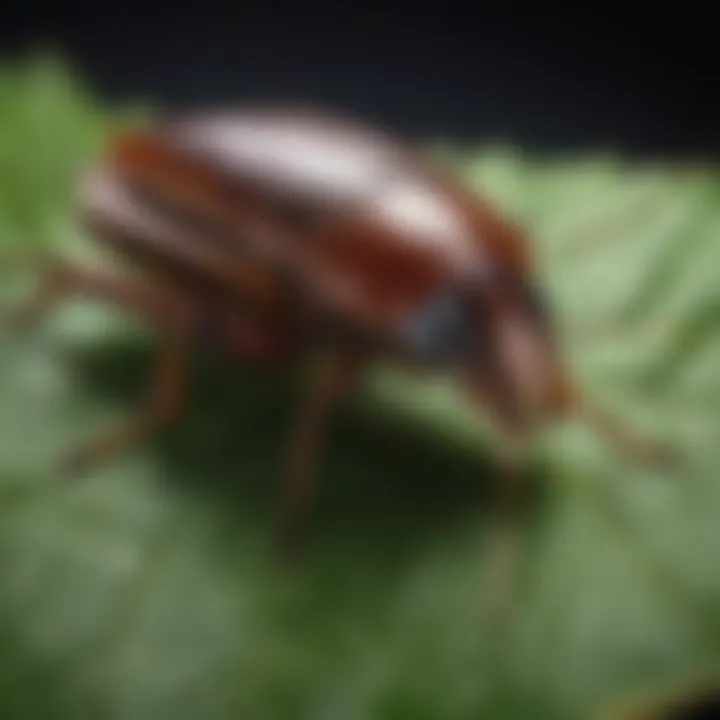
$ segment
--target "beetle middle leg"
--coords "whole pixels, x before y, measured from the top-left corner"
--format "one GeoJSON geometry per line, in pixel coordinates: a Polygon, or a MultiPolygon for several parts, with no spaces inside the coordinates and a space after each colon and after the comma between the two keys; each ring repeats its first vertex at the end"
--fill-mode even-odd
{"type": "Polygon", "coordinates": [[[500,434],[497,483],[492,512],[492,518],[485,557],[484,585],[486,589],[481,609],[481,622],[493,632],[502,632],[510,619],[518,593],[525,556],[525,547],[523,541],[523,520],[527,494],[523,476],[524,464],[524,437],[516,428],[503,424],[499,424],[500,434]]]}
{"type": "Polygon", "coordinates": [[[357,377],[360,370],[360,361],[356,358],[330,352],[319,359],[306,389],[306,395],[293,421],[288,438],[284,472],[281,479],[278,535],[277,540],[280,559],[287,562],[295,556],[312,506],[319,461],[328,429],[327,423],[333,407],[357,377]]]}
{"type": "Polygon", "coordinates": [[[493,501],[488,544],[484,552],[484,591],[481,610],[481,623],[493,632],[502,632],[506,627],[518,594],[518,586],[524,559],[523,532],[523,516],[526,504],[527,494],[523,475],[526,444],[529,430],[509,413],[501,385],[487,378],[475,377],[461,383],[477,409],[487,413],[498,435],[497,451],[498,471],[493,501]]]}

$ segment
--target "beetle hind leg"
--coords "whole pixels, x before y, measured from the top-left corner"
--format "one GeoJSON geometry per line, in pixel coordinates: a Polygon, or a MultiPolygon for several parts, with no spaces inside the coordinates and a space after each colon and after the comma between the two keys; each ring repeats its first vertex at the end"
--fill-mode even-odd
{"type": "Polygon", "coordinates": [[[122,423],[94,437],[67,456],[62,464],[62,470],[67,474],[73,476],[83,474],[122,452],[129,449],[164,426],[176,417],[181,409],[185,396],[187,373],[186,361],[188,348],[184,337],[169,332],[162,343],[148,400],[132,415],[122,423]]]}
{"type": "Polygon", "coordinates": [[[34,292],[23,302],[13,307],[0,309],[0,328],[15,331],[24,331],[41,321],[43,317],[56,307],[69,293],[71,284],[60,263],[34,260],[32,264],[32,270],[36,270],[39,275],[39,282],[34,292]]]}
{"type": "Polygon", "coordinates": [[[170,421],[177,413],[184,398],[186,374],[186,359],[202,310],[175,289],[155,281],[145,281],[138,277],[107,272],[58,261],[43,261],[37,264],[40,277],[38,289],[26,302],[0,315],[0,324],[16,328],[24,328],[37,321],[61,301],[71,296],[84,296],[90,299],[109,302],[126,310],[136,312],[159,329],[163,338],[150,396],[145,405],[123,423],[96,436],[67,457],[62,466],[63,472],[75,475],[91,469],[121,452],[125,451],[170,421]]]}

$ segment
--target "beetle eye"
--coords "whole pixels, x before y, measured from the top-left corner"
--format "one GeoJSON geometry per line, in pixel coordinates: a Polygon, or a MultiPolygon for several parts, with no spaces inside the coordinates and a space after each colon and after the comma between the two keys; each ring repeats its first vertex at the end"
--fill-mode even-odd
{"type": "Polygon", "coordinates": [[[407,346],[419,357],[431,362],[443,362],[462,358],[473,352],[476,344],[476,336],[474,319],[467,306],[458,295],[444,293],[433,297],[403,320],[399,328],[399,332],[407,346]]]}

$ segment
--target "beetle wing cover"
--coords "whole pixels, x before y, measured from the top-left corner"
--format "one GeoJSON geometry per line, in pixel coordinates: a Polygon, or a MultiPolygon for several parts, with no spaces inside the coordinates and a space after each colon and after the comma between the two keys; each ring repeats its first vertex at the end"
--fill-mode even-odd
{"type": "Polygon", "coordinates": [[[128,138],[116,145],[115,161],[165,193],[173,193],[188,206],[220,220],[244,242],[257,243],[314,299],[355,319],[390,324],[442,284],[456,276],[496,262],[498,250],[488,251],[504,229],[453,180],[440,174],[392,138],[360,125],[304,111],[255,110],[233,114],[223,113],[188,116],[168,122],[154,138],[128,138]]]}

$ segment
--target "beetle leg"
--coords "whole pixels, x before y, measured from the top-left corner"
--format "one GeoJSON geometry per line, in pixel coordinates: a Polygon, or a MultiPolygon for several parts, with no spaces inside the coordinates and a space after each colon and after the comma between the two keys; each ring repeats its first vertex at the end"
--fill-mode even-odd
{"type": "Polygon", "coordinates": [[[63,466],[70,473],[74,475],[83,473],[122,452],[127,450],[167,424],[177,416],[184,402],[186,393],[188,341],[185,337],[168,333],[161,346],[149,398],[142,407],[122,423],[94,437],[70,454],[63,466]]]}
{"type": "Polygon", "coordinates": [[[498,476],[492,511],[492,518],[484,562],[484,586],[486,590],[482,600],[481,623],[492,631],[502,632],[512,612],[524,558],[522,519],[526,496],[523,474],[526,438],[529,431],[512,417],[503,401],[503,394],[500,387],[489,379],[474,377],[462,383],[473,404],[487,412],[498,434],[498,476]]]}
{"type": "Polygon", "coordinates": [[[192,333],[197,326],[199,311],[197,304],[187,300],[176,291],[155,280],[145,282],[139,277],[124,276],[115,272],[107,272],[78,266],[61,261],[44,261],[36,264],[41,276],[39,286],[34,295],[21,305],[0,314],[0,323],[12,327],[25,327],[41,319],[42,315],[56,307],[63,299],[76,295],[109,302],[130,311],[134,311],[161,327],[188,334],[192,333]]]}
{"type": "Polygon", "coordinates": [[[595,405],[584,400],[576,404],[575,413],[581,419],[600,437],[619,450],[626,456],[647,467],[656,468],[666,468],[673,465],[679,458],[677,450],[669,445],[634,432],[617,418],[595,405]]]}
{"type": "Polygon", "coordinates": [[[519,431],[502,423],[499,450],[499,474],[493,510],[493,518],[487,552],[485,583],[486,590],[483,618],[490,628],[502,629],[511,613],[516,599],[523,559],[522,533],[523,529],[522,519],[526,492],[522,481],[523,461],[523,448],[522,437],[519,431]]]}
{"type": "Polygon", "coordinates": [[[39,285],[33,294],[24,302],[15,307],[0,312],[0,327],[4,327],[14,330],[24,330],[37,323],[61,301],[70,292],[67,280],[62,273],[56,271],[54,264],[36,260],[30,265],[40,271],[39,285]]]}
{"type": "Polygon", "coordinates": [[[608,216],[586,220],[577,227],[563,233],[561,237],[555,239],[549,251],[551,259],[569,256],[577,256],[595,248],[601,243],[620,237],[664,206],[667,201],[676,197],[686,184],[699,176],[697,167],[691,165],[678,171],[676,179],[669,186],[650,190],[636,201],[631,202],[608,216]]]}
{"type": "Polygon", "coordinates": [[[274,367],[284,365],[295,359],[297,348],[287,328],[268,319],[260,318],[241,310],[220,316],[219,320],[211,318],[209,324],[209,339],[218,343],[230,354],[248,361],[274,367]]]}
{"type": "Polygon", "coordinates": [[[500,446],[500,473],[494,510],[495,516],[489,540],[490,544],[487,553],[486,577],[485,586],[487,590],[485,601],[483,620],[493,629],[502,629],[512,610],[514,602],[518,595],[518,585],[523,558],[522,535],[522,515],[524,495],[524,488],[522,484],[522,445],[520,436],[506,427],[500,446]]]}
{"type": "Polygon", "coordinates": [[[484,378],[465,379],[462,384],[474,405],[488,413],[494,427],[498,432],[498,472],[497,483],[492,505],[492,515],[487,547],[484,551],[484,592],[481,604],[481,623],[493,632],[504,628],[509,617],[517,594],[517,585],[523,558],[522,537],[522,513],[525,497],[522,479],[525,432],[506,410],[503,400],[503,394],[498,385],[484,378]]]}
{"type": "Polygon", "coordinates": [[[678,450],[665,443],[635,432],[616,417],[588,399],[572,382],[566,378],[559,383],[553,406],[549,409],[555,418],[572,416],[582,421],[601,438],[630,458],[649,468],[668,467],[673,465],[680,459],[678,450]]]}
{"type": "Polygon", "coordinates": [[[70,266],[66,266],[60,271],[70,292],[108,301],[146,317],[161,330],[163,337],[149,398],[143,406],[124,422],[91,439],[70,455],[64,464],[65,469],[72,474],[83,473],[131,447],[168,423],[177,415],[185,398],[187,374],[187,355],[199,318],[199,308],[176,292],[153,281],[144,282],[139,279],[70,266]]]}
{"type": "Polygon", "coordinates": [[[43,265],[39,290],[27,302],[4,316],[4,322],[13,325],[26,325],[54,307],[60,300],[71,295],[81,295],[111,302],[127,310],[133,310],[150,319],[165,334],[149,400],[144,406],[123,424],[96,437],[71,454],[64,464],[64,469],[73,474],[81,473],[128,448],[172,419],[178,412],[185,390],[187,353],[199,315],[199,309],[177,293],[156,283],[76,266],[57,261],[43,265]]]}
{"type": "Polygon", "coordinates": [[[280,509],[278,537],[278,549],[282,559],[287,560],[294,556],[312,506],[318,462],[323,449],[328,419],[333,407],[356,378],[360,369],[358,359],[332,353],[322,359],[314,371],[306,390],[307,394],[294,419],[291,427],[280,491],[280,509]]]}

